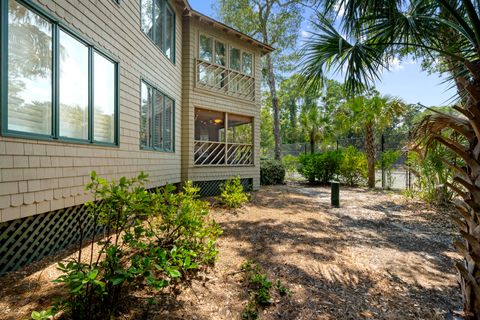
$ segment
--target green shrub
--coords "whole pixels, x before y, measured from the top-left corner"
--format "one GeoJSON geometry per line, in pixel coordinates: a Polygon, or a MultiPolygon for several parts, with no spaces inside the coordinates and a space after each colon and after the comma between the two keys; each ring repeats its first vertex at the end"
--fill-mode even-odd
{"type": "Polygon", "coordinates": [[[226,181],[225,183],[221,185],[220,189],[221,193],[216,199],[220,204],[226,207],[231,208],[238,208],[245,203],[249,201],[249,194],[245,192],[240,177],[236,177],[226,181]]]}
{"type": "Polygon", "coordinates": [[[296,172],[298,168],[299,162],[299,161],[298,157],[291,155],[286,155],[281,160],[286,172],[290,174],[296,172]]]}
{"type": "Polygon", "coordinates": [[[343,155],[339,168],[339,175],[341,182],[351,186],[359,185],[365,182],[367,178],[368,174],[367,160],[365,154],[359,151],[352,145],[341,151],[343,155]]]}
{"type": "Polygon", "coordinates": [[[285,183],[284,182],[286,172],[285,168],[281,162],[271,159],[261,160],[260,171],[260,181],[262,185],[273,185],[285,183]]]}
{"type": "MultiPolygon", "coordinates": [[[[144,188],[147,176],[142,173],[136,178],[128,179],[124,177],[117,182],[109,183],[92,172],[91,181],[86,188],[93,193],[94,201],[87,204],[94,221],[94,227],[103,226],[107,236],[98,242],[100,250],[94,258],[94,238],[88,240],[92,251],[85,256],[83,247],[86,243],[82,236],[77,257],[65,264],[59,263],[58,268],[63,274],[53,282],[65,285],[68,294],[51,308],[44,311],[32,313],[32,319],[39,319],[63,310],[70,319],[109,319],[115,316],[125,294],[130,288],[145,285],[153,289],[158,290],[182,281],[187,281],[201,268],[213,264],[218,253],[215,244],[216,240],[221,233],[219,226],[209,218],[208,204],[198,199],[198,189],[193,187],[190,181],[185,185],[182,192],[175,193],[175,187],[169,185],[151,193],[144,188]]],[[[79,229],[82,234],[83,221],[79,221],[79,229]]]]}
{"type": "Polygon", "coordinates": [[[312,183],[316,181],[320,182],[322,184],[327,184],[334,178],[339,174],[340,165],[343,158],[342,151],[337,150],[335,151],[328,151],[320,153],[303,155],[299,156],[299,171],[302,176],[312,183]]]}

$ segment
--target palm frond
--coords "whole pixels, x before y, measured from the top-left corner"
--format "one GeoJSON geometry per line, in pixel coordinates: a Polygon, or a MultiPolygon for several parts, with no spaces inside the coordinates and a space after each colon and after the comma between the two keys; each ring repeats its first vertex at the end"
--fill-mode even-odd
{"type": "Polygon", "coordinates": [[[386,67],[383,55],[385,49],[385,45],[379,45],[370,39],[353,39],[350,41],[341,35],[335,28],[323,15],[318,14],[318,22],[314,24],[319,31],[312,33],[312,36],[302,49],[304,58],[303,63],[302,75],[307,79],[309,88],[315,90],[319,90],[326,77],[325,73],[332,71],[335,73],[341,72],[345,74],[345,88],[348,93],[353,94],[362,92],[367,88],[372,85],[375,80],[379,79],[381,70],[386,67]]]}

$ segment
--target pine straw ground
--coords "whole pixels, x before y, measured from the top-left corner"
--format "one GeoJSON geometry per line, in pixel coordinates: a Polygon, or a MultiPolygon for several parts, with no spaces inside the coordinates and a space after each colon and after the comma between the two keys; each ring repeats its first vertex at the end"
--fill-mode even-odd
{"type": "MultiPolygon", "coordinates": [[[[254,195],[250,205],[234,213],[217,209],[212,213],[225,232],[219,241],[219,259],[214,270],[193,281],[190,286],[161,294],[159,304],[147,308],[144,292],[132,293],[130,311],[118,319],[195,319],[199,320],[238,319],[249,298],[239,267],[246,259],[258,262],[273,281],[280,279],[292,292],[291,296],[283,297],[275,296],[273,305],[260,312],[260,319],[453,319],[455,312],[461,309],[460,293],[453,264],[455,259],[459,259],[452,246],[452,239],[456,232],[449,222],[449,210],[435,210],[421,203],[409,201],[399,194],[361,189],[342,189],[341,196],[342,204],[340,208],[330,208],[330,189],[323,187],[310,187],[299,184],[266,187],[254,195]]],[[[52,296],[58,294],[59,288],[49,282],[58,275],[54,262],[67,257],[64,255],[46,259],[17,272],[0,278],[0,319],[26,319],[32,309],[40,309],[47,306],[52,296]]]]}

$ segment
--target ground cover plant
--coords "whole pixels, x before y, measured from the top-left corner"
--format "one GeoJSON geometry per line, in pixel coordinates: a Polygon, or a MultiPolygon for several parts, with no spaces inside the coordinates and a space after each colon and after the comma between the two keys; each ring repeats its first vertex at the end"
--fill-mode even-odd
{"type": "MultiPolygon", "coordinates": [[[[88,203],[89,214],[93,216],[95,227],[100,226],[104,229],[104,235],[98,243],[101,249],[95,255],[93,248],[96,239],[81,239],[77,257],[65,263],[59,263],[58,268],[63,274],[54,281],[66,287],[67,295],[58,299],[50,309],[32,313],[32,319],[41,319],[62,311],[65,317],[73,319],[105,319],[113,317],[123,310],[121,301],[127,297],[128,291],[134,287],[145,286],[154,292],[173,285],[187,281],[200,269],[213,265],[218,252],[215,245],[216,241],[222,230],[209,216],[209,207],[207,203],[198,199],[198,190],[188,181],[180,192],[175,192],[175,187],[168,185],[151,192],[144,187],[148,177],[142,173],[135,178],[122,178],[118,181],[107,182],[92,172],[91,181],[86,188],[93,193],[94,200],[88,203]],[[84,245],[91,241],[91,250],[85,250],[84,245]]],[[[82,233],[82,220],[78,226],[82,233]]]]}
{"type": "Polygon", "coordinates": [[[241,269],[244,274],[244,280],[248,288],[250,298],[242,314],[242,320],[252,320],[259,319],[259,311],[263,308],[272,304],[273,302],[273,294],[272,289],[276,290],[280,296],[290,295],[291,291],[278,280],[274,283],[267,275],[258,264],[252,261],[247,261],[242,264],[241,269]]]}

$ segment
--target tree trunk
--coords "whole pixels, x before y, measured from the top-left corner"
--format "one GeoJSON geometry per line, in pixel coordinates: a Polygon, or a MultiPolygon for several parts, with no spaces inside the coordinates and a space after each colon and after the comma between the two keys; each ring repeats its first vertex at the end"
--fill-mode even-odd
{"type": "Polygon", "coordinates": [[[274,74],[272,58],[269,53],[267,56],[267,65],[268,83],[270,91],[272,102],[273,115],[274,129],[274,138],[275,142],[274,149],[274,156],[276,160],[281,160],[281,146],[280,123],[280,114],[277,94],[276,85],[275,74],[274,74]]]}
{"type": "Polygon", "coordinates": [[[373,123],[368,123],[365,127],[365,145],[367,161],[368,169],[368,188],[375,188],[375,155],[374,138],[373,123]]]}

